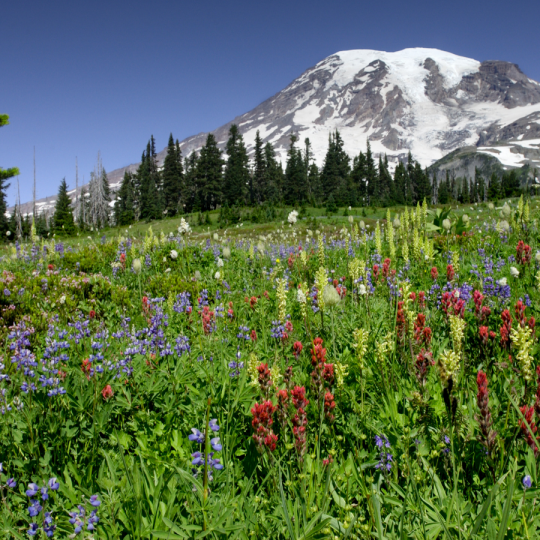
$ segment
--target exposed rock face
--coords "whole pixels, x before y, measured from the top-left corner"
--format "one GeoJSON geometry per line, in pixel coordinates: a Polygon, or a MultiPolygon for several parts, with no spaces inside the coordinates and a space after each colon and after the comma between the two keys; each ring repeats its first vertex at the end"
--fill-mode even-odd
{"type": "MultiPolygon", "coordinates": [[[[505,167],[518,167],[528,163],[533,166],[540,165],[536,140],[540,143],[540,84],[528,78],[516,64],[500,61],[480,62],[435,49],[417,48],[390,53],[370,50],[343,51],[330,56],[305,72],[284,89],[255,108],[213,131],[221,148],[225,147],[230,126],[236,123],[245,139],[248,151],[253,151],[255,135],[258,129],[264,142],[271,142],[284,163],[291,134],[298,135],[300,144],[309,136],[316,160],[321,166],[326,152],[329,132],[339,128],[347,152],[352,156],[365,149],[368,138],[374,154],[387,154],[391,165],[406,157],[409,151],[423,166],[429,166],[450,152],[462,147],[478,147],[478,152],[495,156],[505,167]],[[502,150],[491,147],[503,143],[510,147],[502,150]]],[[[201,133],[181,141],[184,156],[200,149],[208,134],[201,133]]],[[[108,173],[112,188],[119,186],[125,170],[137,170],[135,164],[108,173]]],[[[157,155],[161,164],[164,160],[166,149],[157,155]]]]}

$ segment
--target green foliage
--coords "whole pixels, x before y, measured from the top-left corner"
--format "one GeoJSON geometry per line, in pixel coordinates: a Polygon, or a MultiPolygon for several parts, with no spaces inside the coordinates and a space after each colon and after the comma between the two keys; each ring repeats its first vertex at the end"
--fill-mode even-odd
{"type": "Polygon", "coordinates": [[[68,186],[64,177],[60,184],[53,217],[53,230],[56,235],[61,236],[68,236],[74,234],[75,230],[75,226],[71,204],[71,200],[67,191],[68,186]]]}

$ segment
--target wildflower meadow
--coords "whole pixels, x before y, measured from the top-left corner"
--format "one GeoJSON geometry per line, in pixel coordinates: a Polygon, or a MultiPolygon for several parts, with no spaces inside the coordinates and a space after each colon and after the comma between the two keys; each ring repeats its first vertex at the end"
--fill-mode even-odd
{"type": "Polygon", "coordinates": [[[495,206],[491,203],[457,208],[399,207],[371,219],[347,210],[340,221],[306,219],[292,208],[283,221],[266,228],[196,229],[183,216],[172,233],[156,232],[148,224],[142,237],[125,228],[64,242],[31,238],[1,248],[0,323],[0,538],[169,539],[480,539],[538,539],[540,372],[536,326],[540,294],[539,212],[536,200],[520,198],[495,206]]]}

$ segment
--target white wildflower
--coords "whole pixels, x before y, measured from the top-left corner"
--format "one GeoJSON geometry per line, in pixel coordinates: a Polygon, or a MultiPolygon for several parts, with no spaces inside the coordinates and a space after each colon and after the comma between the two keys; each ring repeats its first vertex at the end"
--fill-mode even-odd
{"type": "Polygon", "coordinates": [[[520,272],[519,271],[516,267],[512,266],[510,268],[510,275],[511,273],[512,277],[516,277],[515,278],[519,277],[520,272]]]}
{"type": "Polygon", "coordinates": [[[295,210],[294,210],[290,212],[288,216],[288,222],[292,225],[294,225],[297,221],[298,216],[298,212],[295,210]]]}
{"type": "Polygon", "coordinates": [[[183,218],[181,218],[181,220],[180,224],[178,228],[178,232],[182,235],[189,233],[191,230],[191,228],[188,222],[183,218]]]}
{"type": "Polygon", "coordinates": [[[175,250],[171,250],[170,255],[171,259],[176,260],[178,256],[178,252],[175,250]]]}

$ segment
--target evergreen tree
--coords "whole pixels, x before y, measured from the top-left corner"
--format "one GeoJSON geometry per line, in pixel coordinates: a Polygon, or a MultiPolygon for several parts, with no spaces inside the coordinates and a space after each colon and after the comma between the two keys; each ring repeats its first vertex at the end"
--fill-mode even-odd
{"type": "Polygon", "coordinates": [[[469,188],[469,182],[467,178],[463,178],[462,184],[462,188],[461,193],[462,203],[466,204],[470,203],[469,188]]]}
{"type": "Polygon", "coordinates": [[[266,164],[263,145],[258,129],[256,133],[255,144],[253,180],[254,203],[260,204],[266,200],[267,194],[265,172],[266,174],[266,164]]]}
{"type": "MultiPolygon", "coordinates": [[[[408,169],[410,177],[413,196],[413,203],[415,204],[419,202],[422,203],[424,199],[428,200],[431,192],[431,187],[429,177],[426,171],[422,169],[420,164],[417,161],[413,160],[413,166],[408,169]]],[[[412,157],[409,152],[410,160],[412,157]]]]}
{"type": "Polygon", "coordinates": [[[250,180],[249,169],[249,161],[243,139],[240,133],[237,125],[233,124],[229,131],[229,138],[227,142],[226,151],[228,158],[225,169],[223,184],[223,196],[224,200],[229,206],[242,205],[244,202],[247,188],[250,180]]]}
{"type": "Polygon", "coordinates": [[[219,149],[214,135],[211,132],[207,137],[206,144],[202,147],[197,164],[197,176],[199,208],[196,209],[204,212],[214,209],[220,204],[222,199],[223,179],[223,164],[222,153],[219,149]]]}
{"type": "Polygon", "coordinates": [[[359,155],[354,157],[352,169],[349,178],[349,183],[351,191],[354,193],[355,202],[364,205],[367,197],[366,170],[366,157],[361,150],[359,155]]]}
{"type": "Polygon", "coordinates": [[[516,170],[512,170],[504,173],[502,180],[502,189],[501,187],[502,196],[507,197],[512,197],[520,195],[520,180],[516,170]]]}
{"type": "Polygon", "coordinates": [[[308,180],[309,192],[311,195],[311,199],[309,202],[312,204],[319,202],[323,199],[322,186],[320,180],[320,175],[318,167],[314,161],[309,167],[308,174],[308,180]]]}
{"type": "Polygon", "coordinates": [[[494,172],[491,176],[487,192],[487,197],[489,201],[496,201],[500,198],[501,194],[501,186],[500,181],[498,175],[494,172]]]}
{"type": "Polygon", "coordinates": [[[281,163],[278,163],[275,156],[275,152],[272,144],[268,142],[264,148],[265,176],[265,186],[263,200],[268,201],[274,204],[281,202],[283,195],[284,174],[281,163]]]}
{"type": "Polygon", "coordinates": [[[443,205],[448,203],[450,199],[449,186],[449,173],[447,169],[445,179],[439,182],[438,193],[438,203],[443,205]]]}
{"type": "Polygon", "coordinates": [[[388,169],[388,160],[386,154],[385,157],[384,162],[381,156],[379,156],[379,163],[378,170],[379,176],[377,184],[378,186],[378,193],[377,197],[381,206],[389,206],[393,204],[394,187],[392,177],[388,169]]]}
{"type": "Polygon", "coordinates": [[[44,238],[48,235],[49,231],[48,229],[46,216],[44,212],[37,214],[35,222],[36,233],[39,237],[44,238]]]}
{"type": "Polygon", "coordinates": [[[147,142],[147,147],[142,156],[141,162],[137,170],[138,183],[140,191],[140,203],[139,218],[148,222],[156,218],[158,211],[157,195],[156,190],[155,179],[152,173],[153,168],[151,163],[153,159],[151,147],[151,143],[147,142]]]}
{"type": "Polygon", "coordinates": [[[291,135],[290,140],[290,148],[289,146],[285,175],[285,179],[283,191],[283,197],[285,204],[296,206],[301,204],[307,200],[307,193],[305,164],[300,150],[296,148],[295,144],[298,138],[295,135],[291,135]]]}
{"type": "Polygon", "coordinates": [[[114,216],[116,225],[123,226],[131,224],[135,221],[135,216],[133,194],[133,175],[126,170],[120,187],[117,193],[114,209],[114,216]]]}
{"type": "Polygon", "coordinates": [[[344,143],[338,130],[329,135],[329,144],[323,167],[320,174],[320,180],[326,197],[333,195],[337,204],[344,204],[348,203],[348,196],[347,191],[350,168],[349,164],[350,160],[343,147],[344,143]]]}
{"type": "Polygon", "coordinates": [[[70,198],[68,194],[68,187],[65,178],[61,181],[56,202],[53,220],[53,229],[55,234],[59,236],[72,235],[75,231],[75,227],[70,198]]]}
{"type": "Polygon", "coordinates": [[[403,162],[400,161],[396,167],[394,174],[394,203],[397,205],[404,205],[406,201],[407,176],[407,170],[403,162]]]}
{"type": "Polygon", "coordinates": [[[190,213],[195,209],[201,207],[200,198],[200,187],[197,176],[199,156],[198,156],[197,152],[192,152],[189,156],[185,158],[184,163],[185,176],[184,177],[184,188],[182,192],[182,197],[181,210],[186,213],[190,213]]]}
{"type": "Polygon", "coordinates": [[[484,202],[485,200],[486,194],[486,190],[484,177],[481,174],[478,179],[478,183],[475,187],[475,193],[474,202],[484,202]]]}
{"type": "Polygon", "coordinates": [[[366,157],[365,170],[365,174],[366,192],[367,196],[366,205],[373,204],[374,199],[376,198],[376,194],[379,192],[378,183],[378,176],[377,171],[371,149],[370,143],[368,139],[367,144],[366,157]]]}
{"type": "Polygon", "coordinates": [[[179,147],[175,146],[173,137],[171,132],[168,142],[167,154],[164,161],[162,173],[164,211],[169,218],[177,214],[181,191],[181,184],[182,182],[180,166],[181,166],[181,157],[178,156],[179,147]]]}

